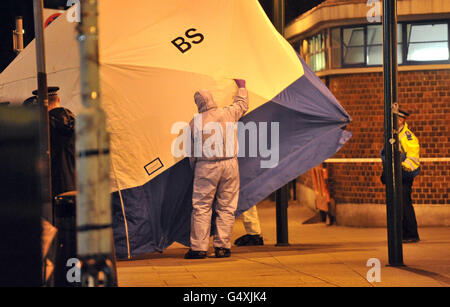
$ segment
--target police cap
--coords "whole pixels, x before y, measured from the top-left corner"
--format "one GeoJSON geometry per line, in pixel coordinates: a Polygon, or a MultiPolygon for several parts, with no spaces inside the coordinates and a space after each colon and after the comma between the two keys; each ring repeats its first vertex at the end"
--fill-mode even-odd
{"type": "MultiPolygon", "coordinates": [[[[57,92],[60,88],[56,86],[52,86],[47,88],[48,90],[48,96],[58,95],[57,94],[57,92]]],[[[38,91],[37,89],[32,92],[33,95],[38,95],[38,91]]]]}
{"type": "Polygon", "coordinates": [[[32,96],[28,98],[27,98],[23,103],[22,105],[26,107],[35,106],[39,105],[38,104],[38,101],[37,96],[32,96]]]}

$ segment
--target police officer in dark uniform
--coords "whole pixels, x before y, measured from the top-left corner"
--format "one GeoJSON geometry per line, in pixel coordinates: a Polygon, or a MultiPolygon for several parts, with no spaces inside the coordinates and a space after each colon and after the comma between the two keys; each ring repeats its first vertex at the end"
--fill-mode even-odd
{"type": "MultiPolygon", "coordinates": [[[[60,106],[60,98],[57,93],[60,87],[48,87],[48,107],[50,134],[51,163],[52,183],[52,198],[64,192],[76,190],[75,167],[75,115],[68,109],[60,106]]],[[[35,90],[32,95],[37,95],[39,91],[35,90]]],[[[31,96],[28,100],[32,101],[31,96]]]]}
{"type": "Polygon", "coordinates": [[[414,178],[420,173],[420,162],[419,158],[420,154],[420,147],[418,139],[407,126],[406,119],[410,114],[405,111],[399,109],[398,119],[400,148],[402,156],[402,174],[403,196],[403,243],[415,243],[420,241],[416,217],[411,197],[414,178]]]}
{"type": "MultiPolygon", "coordinates": [[[[420,241],[416,217],[411,197],[414,178],[420,173],[420,162],[419,158],[420,152],[420,147],[418,139],[409,129],[405,119],[409,116],[409,113],[400,109],[398,115],[399,136],[402,165],[402,209],[403,213],[402,224],[402,239],[403,243],[415,243],[420,241]]],[[[384,169],[381,178],[382,183],[385,184],[384,173],[384,169]]],[[[381,154],[381,156],[384,162],[384,147],[381,154]]]]}

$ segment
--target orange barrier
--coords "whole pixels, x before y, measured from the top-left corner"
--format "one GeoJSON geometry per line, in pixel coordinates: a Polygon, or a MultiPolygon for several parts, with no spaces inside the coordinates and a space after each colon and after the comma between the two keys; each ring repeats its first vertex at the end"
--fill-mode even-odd
{"type": "Polygon", "coordinates": [[[327,169],[320,165],[315,167],[311,170],[312,178],[316,199],[315,201],[317,209],[326,213],[326,223],[329,225],[333,223],[335,214],[334,213],[334,200],[330,196],[330,195],[326,180],[328,179],[328,174],[327,169]]]}

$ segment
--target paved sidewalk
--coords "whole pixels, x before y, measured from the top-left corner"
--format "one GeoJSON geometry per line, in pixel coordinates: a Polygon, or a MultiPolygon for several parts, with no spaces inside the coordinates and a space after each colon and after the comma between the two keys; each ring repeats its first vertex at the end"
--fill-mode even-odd
{"type": "MultiPolygon", "coordinates": [[[[305,225],[301,223],[314,215],[313,213],[294,202],[289,205],[289,238],[290,246],[276,247],[275,204],[267,201],[258,205],[265,245],[253,247],[232,247],[232,258],[221,259],[211,258],[196,260],[188,260],[182,259],[188,248],[175,243],[162,254],[158,253],[147,255],[138,260],[118,261],[118,276],[119,286],[182,287],[300,287],[304,286],[323,287],[356,286],[360,287],[407,286],[425,286],[450,287],[450,228],[419,228],[422,241],[415,244],[404,244],[403,248],[405,268],[388,267],[387,234],[384,228],[355,228],[336,226],[327,226],[322,223],[305,225]],[[370,282],[366,279],[367,273],[371,268],[366,265],[369,258],[378,258],[381,263],[380,272],[381,282],[370,282]]],[[[235,224],[233,232],[233,240],[245,233],[242,221],[238,219],[235,224]]],[[[211,246],[210,253],[214,252],[211,246]]]]}

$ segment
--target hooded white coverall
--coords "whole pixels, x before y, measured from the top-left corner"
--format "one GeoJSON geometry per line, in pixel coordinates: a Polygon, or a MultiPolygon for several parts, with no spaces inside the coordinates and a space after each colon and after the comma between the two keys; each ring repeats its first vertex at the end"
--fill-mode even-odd
{"type": "Polygon", "coordinates": [[[237,157],[237,137],[236,122],[248,111],[248,91],[244,88],[239,88],[232,105],[222,108],[218,108],[210,92],[206,90],[201,90],[195,93],[194,98],[198,108],[199,114],[191,121],[190,125],[193,137],[193,152],[196,146],[202,146],[191,159],[191,165],[195,165],[194,174],[193,197],[193,211],[191,217],[190,247],[192,251],[207,251],[209,246],[209,239],[211,228],[212,209],[215,209],[217,216],[215,221],[216,225],[213,244],[215,248],[231,248],[230,238],[235,218],[234,215],[237,207],[239,194],[239,173],[237,157]],[[212,146],[207,146],[212,139],[216,140],[212,146]],[[213,148],[213,154],[207,148],[213,148]],[[212,126],[220,129],[210,129],[212,126]],[[232,131],[229,126],[233,127],[232,131]]]}

